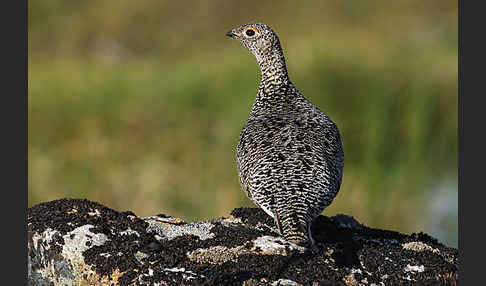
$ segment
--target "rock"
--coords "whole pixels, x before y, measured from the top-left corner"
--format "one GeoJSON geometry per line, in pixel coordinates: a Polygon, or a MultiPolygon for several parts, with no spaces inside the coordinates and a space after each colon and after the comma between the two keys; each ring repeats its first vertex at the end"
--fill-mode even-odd
{"type": "Polygon", "coordinates": [[[286,242],[277,233],[272,219],[259,208],[236,208],[228,218],[220,218],[203,222],[186,222],[182,219],[163,215],[139,218],[131,212],[118,212],[95,202],[77,199],[62,199],[35,205],[28,209],[28,285],[413,285],[456,285],[458,278],[458,250],[444,246],[435,239],[424,233],[407,235],[392,231],[368,228],[351,217],[342,214],[332,217],[319,216],[313,226],[313,232],[318,248],[311,251],[286,242]]]}

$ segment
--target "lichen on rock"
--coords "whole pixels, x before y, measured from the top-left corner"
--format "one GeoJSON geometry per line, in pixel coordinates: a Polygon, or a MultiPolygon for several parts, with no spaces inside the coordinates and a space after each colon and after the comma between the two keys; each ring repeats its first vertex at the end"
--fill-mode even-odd
{"type": "Polygon", "coordinates": [[[236,208],[228,217],[202,222],[187,222],[182,219],[163,215],[141,218],[130,212],[118,212],[89,200],[63,199],[36,205],[28,209],[28,285],[294,285],[404,285],[416,283],[427,285],[456,285],[458,278],[458,250],[444,246],[435,239],[424,233],[405,234],[366,227],[350,216],[342,215],[331,217],[319,216],[314,222],[312,232],[318,248],[310,251],[287,242],[280,237],[273,224],[273,220],[260,209],[252,208],[236,208]]]}

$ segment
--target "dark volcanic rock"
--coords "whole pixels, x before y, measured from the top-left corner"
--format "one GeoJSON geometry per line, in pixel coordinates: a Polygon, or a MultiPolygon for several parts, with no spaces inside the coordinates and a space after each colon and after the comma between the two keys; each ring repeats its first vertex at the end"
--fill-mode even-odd
{"type": "Polygon", "coordinates": [[[458,278],[458,250],[446,247],[425,233],[408,235],[386,230],[373,229],[362,225],[351,217],[343,215],[331,217],[319,216],[313,226],[313,232],[317,245],[316,249],[308,250],[288,243],[279,237],[269,216],[258,208],[236,208],[228,218],[221,218],[210,221],[188,223],[178,218],[162,215],[140,218],[129,212],[118,212],[88,200],[64,199],[36,205],[28,209],[28,273],[29,285],[357,285],[456,285],[458,278]]]}

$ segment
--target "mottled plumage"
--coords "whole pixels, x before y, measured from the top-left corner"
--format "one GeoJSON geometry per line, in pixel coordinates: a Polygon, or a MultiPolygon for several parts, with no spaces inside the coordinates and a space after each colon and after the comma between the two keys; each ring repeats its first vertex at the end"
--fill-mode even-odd
{"type": "Polygon", "coordinates": [[[243,25],[230,31],[226,35],[237,39],[255,55],[261,70],[261,80],[257,94],[248,119],[241,132],[237,148],[237,164],[241,186],[252,201],[275,219],[277,227],[286,240],[301,245],[314,244],[309,228],[312,222],[332,201],[341,186],[344,155],[339,132],[336,124],[309,101],[296,89],[289,79],[282,49],[278,37],[270,27],[260,23],[252,23],[243,25]]]}

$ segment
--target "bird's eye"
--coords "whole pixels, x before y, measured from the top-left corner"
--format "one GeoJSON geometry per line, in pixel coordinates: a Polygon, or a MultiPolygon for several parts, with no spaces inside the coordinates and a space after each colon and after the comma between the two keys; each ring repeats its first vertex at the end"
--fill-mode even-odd
{"type": "Polygon", "coordinates": [[[254,30],[250,28],[251,29],[247,29],[245,33],[247,36],[251,37],[256,34],[255,33],[255,32],[254,30]]]}

